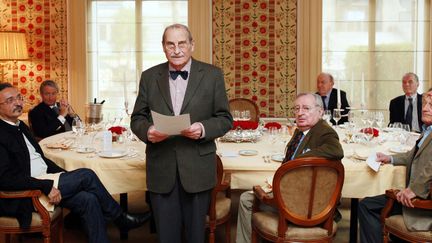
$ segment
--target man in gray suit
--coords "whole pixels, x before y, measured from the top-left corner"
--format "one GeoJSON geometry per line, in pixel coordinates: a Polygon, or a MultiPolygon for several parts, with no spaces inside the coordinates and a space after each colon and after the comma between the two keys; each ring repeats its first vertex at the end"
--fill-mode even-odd
{"type": "MultiPolygon", "coordinates": [[[[323,112],[323,103],[321,97],[316,94],[310,94],[304,93],[297,96],[294,106],[297,128],[286,148],[286,155],[283,163],[288,162],[293,159],[305,157],[323,157],[329,159],[339,160],[343,158],[343,151],[336,131],[328,125],[325,121],[321,119],[323,112]]],[[[251,218],[254,195],[249,192],[243,192],[240,197],[238,215],[237,228],[236,243],[251,243],[251,218]]],[[[263,205],[261,210],[277,210],[269,206],[263,205]]]]}
{"type": "Polygon", "coordinates": [[[131,129],[146,145],[146,160],[147,184],[160,243],[181,243],[183,227],[186,240],[190,243],[204,243],[205,231],[205,222],[210,200],[210,193],[216,182],[216,148],[214,139],[223,135],[232,128],[232,117],[229,110],[222,71],[216,67],[196,60],[191,57],[194,47],[194,41],[188,28],[184,25],[174,24],[165,29],[162,40],[163,49],[168,62],[157,65],[143,72],[141,76],[138,95],[131,118],[131,129]],[[192,125],[178,135],[170,136],[155,129],[150,111],[172,116],[189,113],[192,125]]]}
{"type": "MultiPolygon", "coordinates": [[[[423,133],[412,150],[405,153],[392,156],[389,156],[382,153],[377,153],[377,161],[384,163],[391,163],[394,165],[401,165],[406,166],[407,170],[406,175],[406,188],[401,190],[397,195],[397,199],[402,206],[394,208],[392,214],[402,214],[404,219],[405,224],[410,231],[432,231],[432,212],[419,209],[414,209],[411,200],[417,197],[424,199],[431,197],[429,191],[432,181],[432,108],[432,88],[427,93],[423,94],[422,109],[423,133]]],[[[360,201],[359,206],[360,240],[362,243],[366,242],[377,243],[383,241],[382,230],[382,226],[380,220],[380,214],[386,202],[386,195],[379,195],[374,197],[368,197],[360,201]]]]}

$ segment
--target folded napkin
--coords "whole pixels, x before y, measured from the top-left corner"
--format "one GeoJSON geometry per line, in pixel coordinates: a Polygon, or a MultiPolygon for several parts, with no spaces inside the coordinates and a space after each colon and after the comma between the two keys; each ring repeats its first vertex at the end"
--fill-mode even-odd
{"type": "Polygon", "coordinates": [[[235,128],[239,127],[244,130],[246,130],[250,129],[255,130],[258,126],[258,122],[250,121],[234,121],[233,124],[233,129],[237,129],[235,128]]]}
{"type": "Polygon", "coordinates": [[[56,142],[46,144],[47,149],[48,148],[55,149],[68,149],[74,142],[75,141],[71,140],[68,139],[63,138],[56,142]]]}
{"type": "Polygon", "coordinates": [[[279,129],[281,128],[281,124],[277,122],[270,122],[265,124],[265,128],[269,129],[271,127],[276,127],[274,128],[279,129]]]}

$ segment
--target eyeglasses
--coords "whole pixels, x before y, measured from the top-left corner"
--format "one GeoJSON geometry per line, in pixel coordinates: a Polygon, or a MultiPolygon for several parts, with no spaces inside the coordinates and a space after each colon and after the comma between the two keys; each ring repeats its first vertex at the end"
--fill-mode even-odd
{"type": "Polygon", "coordinates": [[[20,94],[19,94],[15,97],[10,97],[5,100],[5,101],[0,103],[0,105],[7,104],[5,105],[9,105],[17,101],[22,101],[20,102],[24,101],[24,97],[20,94]]]}
{"type": "Polygon", "coordinates": [[[305,106],[299,107],[301,106],[295,106],[294,109],[294,113],[296,114],[300,113],[301,109],[302,110],[306,113],[310,113],[315,107],[319,107],[317,106],[312,106],[314,107],[309,106],[305,106]]]}
{"type": "Polygon", "coordinates": [[[187,48],[189,47],[189,43],[185,41],[180,41],[182,42],[178,42],[177,45],[175,43],[169,42],[165,43],[164,46],[167,51],[174,52],[177,48],[183,51],[187,48]]]}

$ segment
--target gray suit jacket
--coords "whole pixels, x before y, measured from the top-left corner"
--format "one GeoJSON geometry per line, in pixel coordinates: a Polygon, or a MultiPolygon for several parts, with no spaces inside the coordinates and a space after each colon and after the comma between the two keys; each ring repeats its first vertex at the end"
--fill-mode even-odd
{"type": "Polygon", "coordinates": [[[191,123],[201,122],[205,130],[205,138],[194,140],[181,136],[171,136],[160,143],[152,143],[148,141],[147,132],[149,128],[153,123],[150,110],[166,115],[174,115],[169,87],[169,76],[168,62],[157,65],[143,72],[141,76],[138,95],[131,118],[131,129],[146,145],[146,161],[147,183],[149,191],[157,193],[168,193],[173,188],[177,172],[183,187],[187,192],[194,193],[214,188],[216,181],[216,165],[215,161],[216,151],[214,139],[223,135],[232,128],[232,117],[229,111],[228,103],[222,71],[217,67],[192,59],[190,75],[180,114],[190,114],[191,123]]]}
{"type": "MultiPolygon", "coordinates": [[[[294,155],[294,158],[310,157],[323,157],[328,159],[337,160],[341,160],[344,156],[342,147],[339,141],[338,135],[335,130],[328,125],[326,121],[320,119],[316,125],[310,129],[299,146],[299,147],[294,155]]],[[[297,129],[293,135],[293,139],[296,134],[300,131],[297,129]]],[[[291,141],[287,146],[288,149],[289,144],[293,141],[291,141]]]]}
{"type": "MultiPolygon", "coordinates": [[[[411,189],[418,197],[425,199],[432,196],[429,193],[429,189],[432,182],[432,133],[425,140],[414,156],[415,151],[415,147],[409,152],[402,154],[393,156],[393,161],[394,165],[402,165],[406,166],[406,179],[407,187],[411,189]]],[[[408,229],[412,231],[423,231],[432,230],[432,212],[429,210],[412,209],[412,208],[403,207],[403,215],[404,221],[408,229]]]]}

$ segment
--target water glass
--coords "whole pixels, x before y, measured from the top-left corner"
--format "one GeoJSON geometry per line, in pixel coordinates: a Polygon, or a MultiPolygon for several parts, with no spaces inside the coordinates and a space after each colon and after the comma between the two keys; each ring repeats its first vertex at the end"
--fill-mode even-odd
{"type": "Polygon", "coordinates": [[[238,110],[234,110],[233,113],[233,120],[235,121],[239,121],[241,118],[241,112],[238,110]]]}
{"type": "Polygon", "coordinates": [[[326,121],[330,124],[331,115],[332,115],[330,110],[325,110],[323,114],[322,119],[326,121]]]}

